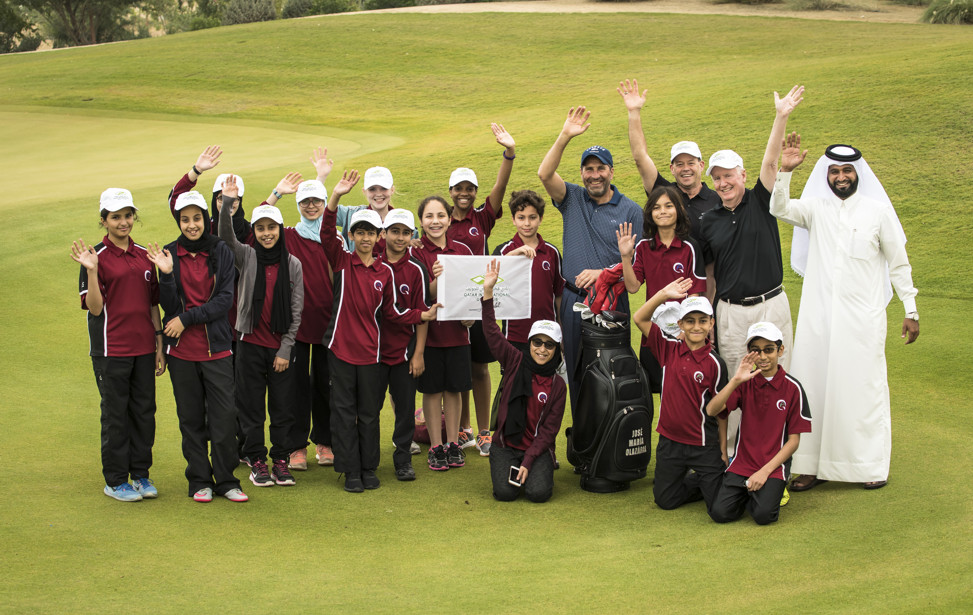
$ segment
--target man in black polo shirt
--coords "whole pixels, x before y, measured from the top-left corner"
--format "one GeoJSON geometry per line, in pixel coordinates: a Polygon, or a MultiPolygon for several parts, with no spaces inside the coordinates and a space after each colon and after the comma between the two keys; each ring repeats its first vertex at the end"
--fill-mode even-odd
{"type": "Polygon", "coordinates": [[[637,80],[620,82],[617,90],[622,97],[628,111],[629,140],[631,152],[641,176],[646,195],[650,194],[655,187],[675,185],[684,196],[684,203],[691,223],[690,236],[699,243],[699,220],[704,213],[722,204],[719,196],[702,181],[704,167],[699,146],[693,141],[681,141],[672,146],[670,156],[670,170],[676,182],[671,182],[663,177],[648,154],[640,117],[640,112],[646,101],[645,92],[639,93],[637,80]]]}
{"type": "MultiPolygon", "coordinates": [[[[785,353],[780,362],[788,370],[790,353],[785,350],[792,348],[793,332],[790,307],[782,286],[783,272],[781,246],[777,220],[769,211],[771,194],[768,188],[774,188],[788,116],[802,100],[803,86],[795,86],[783,99],[775,92],[776,115],[761,166],[759,178],[752,190],[746,188],[746,174],[741,157],[731,150],[720,150],[710,157],[707,173],[713,180],[715,190],[721,200],[721,205],[707,212],[700,221],[700,231],[703,254],[707,264],[714,267],[717,328],[719,351],[727,366],[738,366],[746,350],[746,336],[749,326],[760,321],[771,322],[782,331],[785,353]]],[[[729,417],[728,444],[732,448],[739,419],[735,412],[729,417]]]]}

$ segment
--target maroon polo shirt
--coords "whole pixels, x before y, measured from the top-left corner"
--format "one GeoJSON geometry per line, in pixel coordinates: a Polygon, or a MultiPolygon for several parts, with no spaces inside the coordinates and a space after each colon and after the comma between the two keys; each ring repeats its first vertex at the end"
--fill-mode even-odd
{"type": "Polygon", "coordinates": [[[304,292],[304,304],[301,323],[296,335],[297,341],[312,344],[322,344],[331,318],[334,294],[330,269],[325,252],[321,244],[301,236],[296,229],[289,227],[284,229],[286,245],[289,253],[296,257],[302,264],[304,292]]]}
{"type": "MultiPolygon", "coordinates": [[[[98,258],[98,282],[104,302],[102,313],[95,317],[89,312],[87,316],[91,357],[115,357],[139,356],[156,352],[155,328],[151,318],[151,307],[159,304],[159,286],[154,265],[148,260],[146,249],[130,239],[126,251],[112,244],[107,234],[95,248],[98,258]]],[[[82,309],[87,310],[88,274],[83,265],[80,269],[79,290],[82,309]]]]}
{"type": "Polygon", "coordinates": [[[365,265],[358,254],[345,251],[343,244],[335,234],[336,212],[325,210],[321,232],[324,249],[335,273],[333,313],[325,339],[328,346],[338,359],[353,365],[376,365],[380,360],[381,339],[384,333],[385,324],[379,325],[381,318],[394,322],[413,325],[421,322],[421,309],[400,310],[396,305],[395,284],[392,267],[376,258],[371,265],[365,265]]]}
{"type": "MultiPolygon", "coordinates": [[[[460,321],[442,321],[437,320],[429,322],[426,347],[452,347],[468,345],[470,341],[468,328],[462,325],[460,321]]],[[[466,244],[447,238],[445,249],[440,248],[423,235],[422,240],[422,249],[410,248],[409,253],[421,263],[429,273],[431,282],[433,264],[437,261],[440,255],[472,255],[471,249],[466,244]]]]}
{"type": "Polygon", "coordinates": [[[647,344],[663,369],[663,375],[660,410],[657,432],[673,441],[689,445],[700,446],[718,445],[718,426],[715,418],[708,415],[705,409],[708,402],[726,384],[727,378],[724,362],[713,350],[708,342],[701,348],[692,351],[682,340],[676,340],[663,335],[658,326],[652,323],[647,344]]]}
{"type": "MultiPolygon", "coordinates": [[[[506,445],[519,450],[526,451],[534,441],[542,413],[548,407],[547,402],[552,397],[553,379],[560,376],[555,375],[547,377],[533,374],[531,382],[532,386],[532,393],[527,405],[526,425],[521,442],[516,444],[506,441],[506,445]]],[[[522,370],[527,368],[521,366],[522,370]]]]}
{"type": "MultiPolygon", "coordinates": [[[[735,389],[728,398],[727,411],[741,409],[741,421],[737,437],[736,454],[726,471],[747,477],[758,471],[779,453],[790,434],[810,433],[811,429],[811,415],[806,395],[800,383],[779,366],[777,373],[769,380],[759,374],[735,389]]],[[[772,472],[769,477],[784,480],[782,464],[772,472]]]]}
{"type": "MultiPolygon", "coordinates": [[[[207,262],[208,252],[202,251],[193,255],[182,246],[177,244],[177,255],[179,259],[179,274],[185,300],[184,311],[203,305],[213,297],[214,278],[209,272],[207,262]]],[[[167,354],[180,359],[196,362],[214,360],[231,356],[230,349],[211,355],[209,340],[205,324],[197,324],[185,328],[175,345],[169,345],[165,348],[167,354]]]]}
{"type": "MultiPolygon", "coordinates": [[[[557,320],[555,301],[562,294],[565,281],[561,274],[561,256],[556,247],[545,242],[538,233],[538,244],[531,268],[531,317],[524,319],[503,321],[505,338],[510,342],[527,343],[531,325],[537,320],[557,320]]],[[[512,239],[494,250],[494,255],[505,255],[523,246],[523,239],[516,233],[512,239]]]]}
{"type": "MultiPolygon", "coordinates": [[[[706,280],[705,265],[698,249],[694,242],[676,237],[668,247],[662,242],[657,233],[652,240],[643,239],[636,244],[632,267],[637,280],[645,285],[646,301],[667,285],[680,277],[691,279],[693,284],[687,294],[704,294],[706,290],[706,280]]],[[[646,335],[641,335],[641,347],[648,346],[646,335]]]]}
{"type": "MultiPolygon", "coordinates": [[[[428,310],[430,302],[428,295],[428,274],[422,264],[407,253],[394,263],[388,261],[385,252],[381,257],[382,262],[391,268],[393,273],[394,288],[399,308],[403,310],[410,309],[428,310]]],[[[396,365],[408,360],[408,348],[415,333],[416,325],[391,321],[381,323],[382,334],[381,341],[381,362],[390,365],[396,365]]]]}
{"type": "Polygon", "coordinates": [[[478,208],[471,209],[463,220],[451,219],[447,232],[447,238],[467,245],[474,255],[487,255],[486,242],[497,220],[501,214],[503,208],[494,213],[488,196],[484,205],[478,208]]]}
{"type": "Polygon", "coordinates": [[[281,335],[273,332],[270,326],[273,302],[273,294],[277,279],[280,263],[264,266],[265,284],[265,295],[260,316],[253,315],[253,325],[251,334],[241,334],[241,341],[276,350],[280,348],[281,340],[281,335]]]}

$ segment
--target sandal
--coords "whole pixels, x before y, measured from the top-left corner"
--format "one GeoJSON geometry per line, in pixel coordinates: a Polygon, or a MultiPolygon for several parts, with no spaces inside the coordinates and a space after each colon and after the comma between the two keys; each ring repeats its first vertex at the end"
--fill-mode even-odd
{"type": "Polygon", "coordinates": [[[809,490],[820,484],[823,484],[829,482],[826,480],[817,478],[816,476],[808,475],[803,475],[792,480],[790,487],[790,491],[795,492],[801,492],[809,490]]]}

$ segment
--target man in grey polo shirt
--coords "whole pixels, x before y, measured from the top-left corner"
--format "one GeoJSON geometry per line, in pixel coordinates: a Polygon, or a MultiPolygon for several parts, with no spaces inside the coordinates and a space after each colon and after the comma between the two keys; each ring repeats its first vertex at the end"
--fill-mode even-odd
{"type": "MultiPolygon", "coordinates": [[[[563,218],[562,253],[562,275],[581,290],[593,286],[602,270],[621,261],[617,245],[617,233],[620,223],[629,222],[636,235],[636,241],[640,240],[643,223],[643,211],[635,202],[621,194],[613,184],[613,158],[608,149],[594,145],[583,152],[581,159],[581,176],[584,187],[565,182],[557,172],[564,151],[571,139],[584,133],[590,125],[587,121],[591,114],[582,106],[570,110],[558,137],[539,167],[538,176],[563,218]]],[[[574,370],[580,350],[581,322],[579,313],[573,311],[573,305],[584,298],[566,288],[562,297],[560,319],[563,333],[564,355],[567,368],[572,406],[576,402],[580,383],[575,380],[574,370]]],[[[629,313],[627,293],[622,293],[616,309],[629,313]]]]}

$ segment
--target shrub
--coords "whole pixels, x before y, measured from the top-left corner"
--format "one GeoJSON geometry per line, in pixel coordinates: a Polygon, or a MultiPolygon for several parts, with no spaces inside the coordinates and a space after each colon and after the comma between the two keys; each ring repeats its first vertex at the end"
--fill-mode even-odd
{"type": "Polygon", "coordinates": [[[22,11],[21,7],[9,3],[5,0],[0,0],[0,53],[31,51],[38,47],[42,39],[37,33],[37,25],[22,11]]]}
{"type": "Polygon", "coordinates": [[[928,6],[932,0],[889,0],[892,4],[896,4],[908,6],[928,6]]]}
{"type": "Polygon", "coordinates": [[[361,5],[359,0],[312,0],[310,12],[309,14],[313,15],[330,14],[357,11],[361,10],[361,5]]]}
{"type": "Polygon", "coordinates": [[[231,0],[227,7],[222,19],[222,25],[230,25],[274,20],[276,16],[274,5],[272,0],[231,0]]]}
{"type": "Polygon", "coordinates": [[[973,0],[934,0],[923,14],[920,20],[928,23],[947,24],[973,24],[973,0]]]}
{"type": "Polygon", "coordinates": [[[363,0],[362,6],[363,10],[373,10],[394,8],[415,6],[415,0],[363,0]]]}
{"type": "Polygon", "coordinates": [[[778,3],[782,0],[712,0],[714,4],[729,4],[733,3],[751,5],[772,4],[778,3]]]}
{"type": "Polygon", "coordinates": [[[281,16],[283,19],[287,19],[306,16],[310,14],[312,4],[311,0],[288,0],[283,9],[281,16]]]}
{"type": "Polygon", "coordinates": [[[791,5],[795,10],[839,10],[851,8],[848,5],[836,0],[792,0],[791,5]]]}

